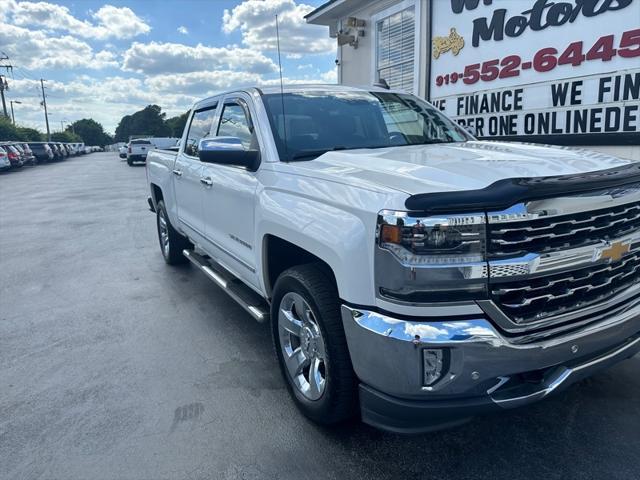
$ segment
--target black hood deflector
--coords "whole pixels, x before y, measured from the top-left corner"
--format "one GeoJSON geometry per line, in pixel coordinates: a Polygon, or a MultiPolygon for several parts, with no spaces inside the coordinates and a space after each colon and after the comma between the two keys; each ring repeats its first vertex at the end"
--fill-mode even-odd
{"type": "Polygon", "coordinates": [[[636,183],[640,183],[640,163],[635,162],[609,169],[569,175],[505,179],[497,181],[482,189],[462,191],[421,194],[412,195],[405,202],[406,208],[411,211],[429,214],[434,213],[467,213],[504,210],[518,203],[535,200],[578,194],[636,183]]]}

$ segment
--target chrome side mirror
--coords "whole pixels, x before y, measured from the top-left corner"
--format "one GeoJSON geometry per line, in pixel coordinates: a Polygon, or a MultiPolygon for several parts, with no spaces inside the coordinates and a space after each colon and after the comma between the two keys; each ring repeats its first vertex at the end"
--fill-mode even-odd
{"type": "Polygon", "coordinates": [[[234,137],[221,137],[202,138],[198,145],[199,158],[202,162],[229,165],[242,166],[252,171],[256,171],[260,163],[260,151],[245,149],[240,138],[234,137]]]}

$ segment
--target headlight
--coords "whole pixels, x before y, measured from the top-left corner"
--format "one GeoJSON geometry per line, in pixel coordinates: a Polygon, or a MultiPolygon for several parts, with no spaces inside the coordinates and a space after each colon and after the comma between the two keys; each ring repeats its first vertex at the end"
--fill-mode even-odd
{"type": "Polygon", "coordinates": [[[407,212],[385,211],[379,213],[377,230],[378,252],[376,259],[376,280],[381,294],[394,299],[416,302],[430,302],[451,301],[484,298],[486,294],[487,272],[485,249],[486,238],[484,213],[445,215],[426,217],[413,216],[407,212]]]}
{"type": "Polygon", "coordinates": [[[432,217],[410,217],[407,212],[395,212],[383,211],[379,218],[379,245],[395,254],[403,263],[412,264],[484,261],[485,237],[485,214],[456,215],[432,217]]]}

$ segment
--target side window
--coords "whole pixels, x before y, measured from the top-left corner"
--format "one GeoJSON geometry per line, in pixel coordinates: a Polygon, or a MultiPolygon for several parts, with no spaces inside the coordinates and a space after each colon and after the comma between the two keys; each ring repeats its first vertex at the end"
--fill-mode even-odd
{"type": "Polygon", "coordinates": [[[205,110],[196,111],[193,116],[187,136],[184,152],[188,155],[198,157],[198,145],[199,141],[210,133],[211,128],[216,109],[215,105],[205,110]]]}
{"type": "Polygon", "coordinates": [[[246,116],[245,111],[238,103],[229,103],[224,106],[217,135],[220,136],[228,136],[240,138],[245,149],[258,148],[254,143],[253,135],[249,126],[249,121],[246,116]]]}

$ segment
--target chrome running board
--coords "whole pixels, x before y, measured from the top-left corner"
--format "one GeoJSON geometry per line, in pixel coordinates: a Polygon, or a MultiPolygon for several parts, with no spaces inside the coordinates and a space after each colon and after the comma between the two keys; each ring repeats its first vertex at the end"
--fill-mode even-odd
{"type": "Polygon", "coordinates": [[[217,269],[214,262],[209,258],[196,253],[192,250],[184,249],[183,255],[234,300],[256,320],[261,323],[269,321],[269,310],[265,301],[256,293],[248,287],[240,280],[232,276],[228,272],[222,273],[222,268],[217,269]]]}

